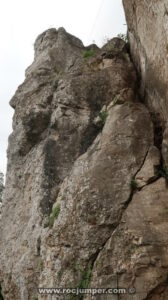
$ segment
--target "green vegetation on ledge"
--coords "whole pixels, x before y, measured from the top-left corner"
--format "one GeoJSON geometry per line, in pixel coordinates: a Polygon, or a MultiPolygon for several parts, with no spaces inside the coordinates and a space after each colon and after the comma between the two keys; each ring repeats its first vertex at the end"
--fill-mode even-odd
{"type": "Polygon", "coordinates": [[[103,111],[99,113],[99,117],[101,120],[101,121],[103,124],[104,125],[108,116],[108,112],[107,111],[103,111]]]}
{"type": "Polygon", "coordinates": [[[130,183],[130,186],[133,191],[136,191],[134,190],[138,189],[138,184],[136,180],[134,179],[132,179],[130,183]]]}
{"type": "MultiPolygon", "coordinates": [[[[72,265],[74,269],[75,272],[79,271],[81,275],[81,279],[79,283],[76,288],[81,289],[87,289],[90,283],[92,271],[92,266],[90,262],[85,270],[82,270],[82,268],[79,263],[75,263],[73,260],[73,265],[72,265]]],[[[70,295],[69,296],[69,300],[72,300],[77,299],[76,296],[77,295],[72,294],[70,295]]],[[[82,295],[78,296],[80,300],[82,300],[84,296],[84,294],[80,294],[82,295]]]]}
{"type": "Polygon", "coordinates": [[[54,223],[54,220],[58,218],[60,211],[60,206],[58,203],[54,209],[53,209],[52,213],[49,218],[49,227],[52,228],[54,223]]]}
{"type": "Polygon", "coordinates": [[[155,171],[156,175],[162,177],[164,177],[167,183],[168,181],[168,169],[167,168],[163,166],[160,166],[156,168],[155,171]]]}
{"type": "Polygon", "coordinates": [[[89,49],[91,50],[85,50],[83,54],[84,59],[86,59],[90,57],[92,57],[96,54],[95,53],[93,49],[89,49]]]}

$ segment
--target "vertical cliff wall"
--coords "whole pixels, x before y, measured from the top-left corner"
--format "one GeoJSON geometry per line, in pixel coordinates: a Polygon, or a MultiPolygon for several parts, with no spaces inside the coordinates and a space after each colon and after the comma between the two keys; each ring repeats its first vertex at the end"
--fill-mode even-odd
{"type": "MultiPolygon", "coordinates": [[[[0,244],[0,279],[3,298],[7,300],[20,300],[51,299],[51,295],[38,295],[37,287],[71,287],[78,288],[97,287],[101,288],[122,287],[127,288],[127,293],[120,295],[96,295],[93,299],[131,299],[135,300],[168,299],[168,279],[168,201],[166,158],[166,147],[167,143],[165,127],[166,109],[161,105],[155,105],[156,98],[152,101],[149,82],[153,82],[156,92],[162,98],[160,91],[152,80],[147,80],[146,68],[142,72],[141,57],[141,48],[137,41],[137,28],[134,23],[138,15],[134,15],[136,4],[124,2],[128,20],[131,54],[134,60],[134,66],[131,60],[128,46],[120,39],[116,38],[110,41],[100,50],[95,44],[85,48],[80,40],[69,34],[63,29],[49,29],[38,37],[35,43],[35,56],[33,64],[27,69],[24,83],[19,87],[11,101],[11,105],[15,111],[13,122],[13,132],[9,139],[7,180],[2,208],[0,244]],[[138,90],[141,82],[142,88],[140,98],[138,90]],[[130,31],[134,28],[134,35],[130,31]],[[142,81],[138,81],[141,75],[142,81]],[[163,132],[164,138],[162,147],[163,132]]],[[[91,295],[75,295],[53,296],[53,299],[92,299],[91,295]]],[[[146,65],[150,55],[146,47],[146,65]]],[[[160,101],[166,106],[166,97],[160,101]]],[[[158,77],[153,68],[154,80],[158,77]]]]}
{"type": "Polygon", "coordinates": [[[168,89],[167,85],[168,79],[168,4],[166,0],[160,1],[135,1],[133,0],[129,1],[123,0],[124,7],[128,26],[128,33],[131,52],[131,55],[140,77],[141,91],[141,95],[143,100],[146,104],[151,112],[158,127],[162,128],[162,132],[164,132],[164,137],[162,145],[162,152],[165,165],[168,167],[168,149],[167,134],[168,130],[167,126],[168,110],[168,89]]]}
{"type": "Polygon", "coordinates": [[[167,86],[168,76],[168,10],[168,4],[166,0],[161,1],[155,0],[150,1],[134,0],[126,1],[128,0],[123,0],[124,7],[128,26],[128,33],[131,50],[131,54],[137,69],[141,78],[141,91],[143,96],[145,96],[145,100],[152,111],[158,114],[161,119],[165,122],[167,121],[168,113],[168,90],[167,86]]]}

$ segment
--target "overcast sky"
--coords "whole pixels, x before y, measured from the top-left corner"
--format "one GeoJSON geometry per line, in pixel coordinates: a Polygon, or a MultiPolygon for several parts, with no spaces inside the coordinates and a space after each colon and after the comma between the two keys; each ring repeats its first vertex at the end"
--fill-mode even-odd
{"type": "Polygon", "coordinates": [[[36,38],[40,33],[49,28],[54,27],[64,27],[70,33],[78,37],[83,41],[85,46],[95,41],[100,47],[106,39],[114,37],[119,33],[125,33],[126,30],[124,14],[122,4],[122,0],[38,0],[0,0],[0,35],[1,39],[0,54],[0,171],[6,172],[6,150],[8,137],[12,130],[12,121],[13,111],[9,105],[9,101],[19,85],[23,82],[25,69],[30,65],[33,59],[33,45],[36,38]]]}

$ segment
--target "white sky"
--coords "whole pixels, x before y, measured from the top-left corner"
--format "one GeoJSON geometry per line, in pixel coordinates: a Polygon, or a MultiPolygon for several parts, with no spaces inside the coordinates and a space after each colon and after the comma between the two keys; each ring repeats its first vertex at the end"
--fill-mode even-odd
{"type": "Polygon", "coordinates": [[[0,35],[1,39],[0,54],[0,171],[6,172],[6,157],[7,139],[12,130],[11,128],[13,111],[9,105],[9,101],[19,85],[23,82],[25,69],[29,66],[33,59],[33,43],[38,35],[45,30],[51,27],[64,27],[70,33],[81,39],[85,45],[91,44],[94,40],[100,47],[107,38],[111,38],[119,33],[126,33],[125,19],[122,4],[122,0],[28,0],[0,0],[0,35]]]}

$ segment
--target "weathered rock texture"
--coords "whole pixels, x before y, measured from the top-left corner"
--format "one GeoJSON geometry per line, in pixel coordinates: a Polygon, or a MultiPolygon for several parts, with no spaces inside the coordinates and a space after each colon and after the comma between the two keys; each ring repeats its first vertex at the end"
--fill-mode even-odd
{"type": "MultiPolygon", "coordinates": [[[[161,152],[161,125],[157,123],[150,111],[140,100],[136,72],[128,52],[128,47],[122,39],[115,38],[101,49],[94,45],[85,48],[81,41],[67,33],[64,29],[50,29],[39,36],[35,43],[35,58],[33,64],[27,69],[25,82],[19,87],[10,103],[15,110],[13,122],[13,132],[9,139],[7,180],[2,209],[0,245],[0,279],[4,300],[51,299],[50,295],[37,295],[37,287],[115,287],[136,288],[137,293],[133,295],[96,295],[93,299],[154,299],[167,299],[168,295],[167,283],[168,271],[168,234],[167,227],[168,193],[165,179],[167,175],[161,152]]],[[[52,299],[73,299],[75,298],[63,295],[52,299]]],[[[91,299],[90,295],[76,296],[76,299],[91,299]]],[[[167,146],[166,132],[164,138],[165,150],[167,146]]]]}
{"type": "Polygon", "coordinates": [[[157,1],[159,0],[128,0],[123,0],[128,27],[128,32],[131,49],[131,54],[142,80],[141,81],[142,94],[145,95],[145,99],[152,111],[158,114],[161,119],[165,122],[167,122],[168,114],[168,89],[167,85],[168,79],[168,4],[167,0],[157,1]]]}

